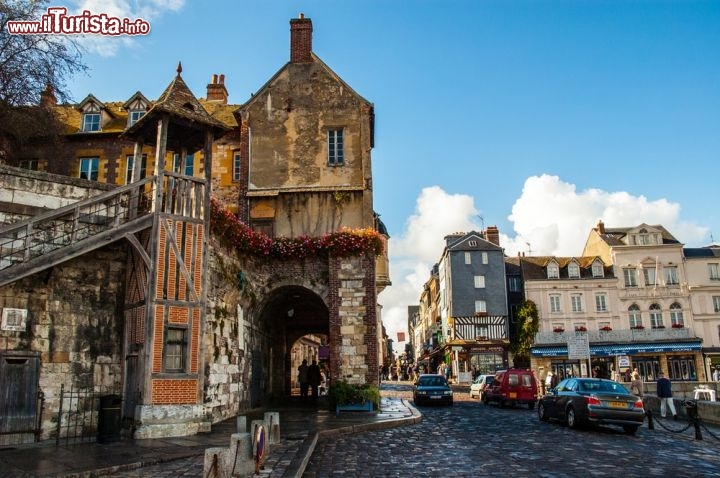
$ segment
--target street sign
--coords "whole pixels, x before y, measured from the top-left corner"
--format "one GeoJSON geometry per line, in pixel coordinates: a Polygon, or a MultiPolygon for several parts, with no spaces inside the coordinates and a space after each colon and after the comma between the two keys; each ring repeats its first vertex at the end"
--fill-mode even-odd
{"type": "Polygon", "coordinates": [[[568,338],[567,346],[569,359],[586,359],[590,357],[588,333],[577,332],[568,338]]]}

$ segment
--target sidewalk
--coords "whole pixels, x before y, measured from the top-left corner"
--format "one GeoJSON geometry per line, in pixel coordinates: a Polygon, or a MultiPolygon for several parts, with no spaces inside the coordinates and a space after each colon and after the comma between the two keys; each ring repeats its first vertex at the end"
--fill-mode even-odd
{"type": "MultiPolygon", "coordinates": [[[[0,449],[0,478],[32,478],[39,477],[86,478],[106,476],[119,471],[131,470],[151,465],[192,457],[203,457],[207,447],[229,447],[231,434],[236,432],[235,418],[212,425],[212,432],[185,437],[143,440],[124,440],[105,444],[95,443],[71,444],[56,446],[54,442],[18,446],[0,449]]],[[[404,399],[383,397],[380,412],[344,412],[338,415],[327,410],[326,404],[320,402],[317,407],[296,402],[266,410],[280,412],[281,443],[270,445],[263,472],[263,476],[301,476],[313,451],[319,436],[323,436],[394,427],[418,422],[421,417],[415,408],[404,399]]],[[[262,419],[262,412],[247,415],[248,426],[252,419],[262,419]]]]}

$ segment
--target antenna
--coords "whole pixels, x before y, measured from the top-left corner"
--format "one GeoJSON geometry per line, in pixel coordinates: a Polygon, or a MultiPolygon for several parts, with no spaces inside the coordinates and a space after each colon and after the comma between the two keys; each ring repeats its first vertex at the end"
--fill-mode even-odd
{"type": "Polygon", "coordinates": [[[481,231],[483,231],[485,230],[484,223],[484,217],[481,215],[477,215],[481,223],[481,231]]]}
{"type": "Polygon", "coordinates": [[[532,254],[531,244],[528,242],[526,242],[526,244],[528,247],[528,256],[531,256],[532,254]]]}

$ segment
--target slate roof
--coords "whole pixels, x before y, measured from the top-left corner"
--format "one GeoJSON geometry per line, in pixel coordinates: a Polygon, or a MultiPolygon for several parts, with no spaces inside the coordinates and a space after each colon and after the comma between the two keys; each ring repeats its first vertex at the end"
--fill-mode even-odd
{"type": "Polygon", "coordinates": [[[704,247],[696,248],[684,248],[683,251],[684,256],[688,258],[698,258],[703,257],[716,258],[720,258],[720,245],[714,245],[704,247]]]}
{"type": "Polygon", "coordinates": [[[641,225],[630,227],[619,227],[613,228],[605,227],[604,229],[605,233],[600,235],[603,240],[610,246],[619,246],[628,245],[624,240],[629,232],[644,227],[648,227],[656,229],[660,231],[663,240],[663,244],[680,244],[680,242],[666,229],[661,225],[653,225],[641,224],[641,225]]]}
{"type": "MultiPolygon", "coordinates": [[[[592,264],[598,258],[594,256],[568,257],[548,256],[531,256],[519,258],[519,263],[524,281],[531,280],[559,280],[568,279],[572,280],[591,279],[600,279],[592,276],[592,264]],[[559,279],[548,279],[546,267],[554,260],[559,265],[559,279]],[[568,274],[568,266],[573,260],[577,262],[580,268],[580,278],[570,278],[568,274]]],[[[604,265],[604,274],[603,278],[614,278],[613,267],[604,265]]]]}

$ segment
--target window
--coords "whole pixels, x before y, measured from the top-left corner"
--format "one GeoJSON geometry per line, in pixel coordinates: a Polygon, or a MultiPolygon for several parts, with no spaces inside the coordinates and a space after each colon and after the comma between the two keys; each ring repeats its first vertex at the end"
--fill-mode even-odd
{"type": "Polygon", "coordinates": [[[343,133],[343,129],[328,130],[328,165],[344,165],[343,133]]]}
{"type": "Polygon", "coordinates": [[[165,357],[164,366],[166,372],[185,372],[185,360],[187,343],[186,334],[186,329],[180,328],[168,328],[165,345],[165,357]]]}
{"type": "Polygon", "coordinates": [[[647,286],[652,286],[656,285],[656,271],[655,267],[649,267],[647,268],[643,268],[643,272],[645,284],[647,286]]]}
{"type": "Polygon", "coordinates": [[[488,254],[487,252],[483,252],[481,253],[482,259],[482,264],[488,264],[488,254]]]}
{"type": "Polygon", "coordinates": [[[603,321],[605,322],[598,322],[598,330],[607,331],[612,330],[611,323],[609,322],[603,321]]]}
{"type": "Polygon", "coordinates": [[[587,327],[585,323],[578,322],[580,323],[574,323],[574,330],[577,331],[587,331],[587,327]]]}
{"type": "Polygon", "coordinates": [[[662,328],[663,326],[662,310],[658,304],[653,304],[649,307],[650,313],[650,323],[652,328],[662,328]]]}
{"type": "Polygon", "coordinates": [[[181,170],[181,155],[177,153],[173,155],[173,172],[184,174],[185,176],[194,176],[194,158],[193,154],[189,154],[186,156],[185,169],[184,173],[181,170]]]}
{"type": "Polygon", "coordinates": [[[582,312],[583,310],[582,298],[582,294],[573,294],[571,295],[571,299],[572,311],[575,312],[582,312]]]}
{"type": "Polygon", "coordinates": [[[521,286],[521,278],[518,276],[509,276],[507,277],[508,281],[508,290],[511,292],[520,292],[522,287],[521,286]]]}
{"type": "Polygon", "coordinates": [[[100,125],[101,116],[100,113],[85,113],[83,116],[83,121],[82,132],[96,132],[101,130],[100,125]]]}
{"type": "Polygon", "coordinates": [[[708,264],[708,268],[709,276],[710,280],[720,280],[720,270],[717,263],[710,263],[708,264]]]}
{"type": "Polygon", "coordinates": [[[235,181],[240,181],[241,177],[241,156],[239,152],[236,152],[233,156],[233,173],[232,180],[235,181]]]}
{"type": "Polygon", "coordinates": [[[600,293],[595,295],[596,311],[599,312],[605,312],[608,310],[607,307],[607,295],[604,293],[600,293]]]}
{"type": "Polygon", "coordinates": [[[98,179],[98,172],[99,158],[95,157],[90,158],[80,158],[80,168],[79,177],[83,179],[87,179],[95,181],[99,180],[98,179]]]}
{"type": "MultiPolygon", "coordinates": [[[[134,166],[134,155],[126,155],[126,184],[130,184],[132,177],[132,173],[134,166]]],[[[146,177],[146,171],[147,155],[143,153],[141,160],[141,164],[140,169],[138,181],[146,177]]]]}
{"type": "Polygon", "coordinates": [[[550,300],[550,312],[561,312],[561,306],[560,295],[558,294],[551,294],[549,298],[550,300]]]}
{"type": "Polygon", "coordinates": [[[129,121],[128,126],[131,126],[137,122],[145,113],[145,111],[135,110],[137,111],[131,111],[129,115],[129,121]]]}
{"type": "Polygon", "coordinates": [[[470,240],[468,243],[470,247],[476,247],[478,246],[478,242],[475,240],[470,240]]]}
{"type": "Polygon", "coordinates": [[[548,279],[555,279],[559,278],[559,269],[558,264],[553,262],[553,263],[548,264],[547,269],[547,275],[548,279]]]}
{"type": "Polygon", "coordinates": [[[38,160],[36,159],[26,159],[28,160],[23,160],[19,161],[18,166],[21,168],[29,170],[36,171],[38,170],[38,160]]]}
{"type": "Polygon", "coordinates": [[[672,327],[679,328],[684,327],[684,321],[682,309],[679,303],[673,303],[670,307],[670,311],[671,325],[672,327]]]}
{"type": "Polygon", "coordinates": [[[678,285],[679,283],[677,268],[676,266],[664,266],[665,280],[665,285],[678,285]]]}
{"type": "Polygon", "coordinates": [[[636,276],[636,268],[623,268],[623,272],[625,287],[637,287],[636,276]]]}
{"type": "Polygon", "coordinates": [[[580,276],[580,270],[578,264],[574,262],[570,262],[568,265],[568,277],[571,278],[579,278],[580,276]]]}
{"type": "Polygon", "coordinates": [[[713,296],[712,298],[713,302],[714,312],[716,313],[720,313],[720,296],[713,296]]]}
{"type": "Polygon", "coordinates": [[[465,252],[464,255],[464,261],[466,265],[469,264],[471,264],[471,253],[469,252],[465,252]]]}
{"type": "Polygon", "coordinates": [[[475,288],[485,288],[485,277],[482,275],[477,275],[475,276],[474,277],[474,284],[475,288]]]}
{"type": "Polygon", "coordinates": [[[628,308],[629,318],[629,324],[631,328],[635,328],[642,327],[642,320],[641,313],[639,308],[635,303],[628,308]]]}
{"type": "Polygon", "coordinates": [[[598,260],[597,260],[593,262],[592,267],[592,276],[595,277],[604,277],[604,270],[602,262],[598,260]]]}
{"type": "Polygon", "coordinates": [[[475,313],[487,313],[486,302],[485,300],[476,300],[475,303],[475,313]]]}

